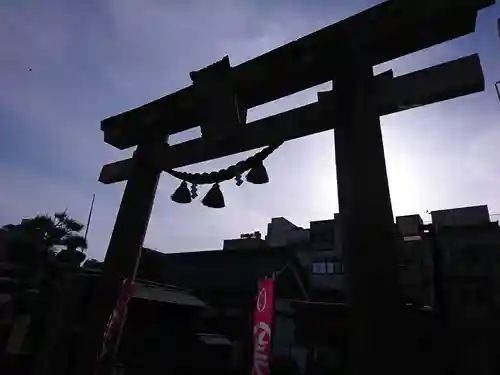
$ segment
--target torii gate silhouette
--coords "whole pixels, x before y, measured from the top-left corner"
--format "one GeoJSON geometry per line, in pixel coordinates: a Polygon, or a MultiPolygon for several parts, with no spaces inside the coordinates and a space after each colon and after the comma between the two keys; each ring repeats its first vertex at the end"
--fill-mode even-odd
{"type": "Polygon", "coordinates": [[[120,149],[138,146],[132,158],[103,166],[99,180],[103,183],[127,182],[106,256],[98,291],[95,296],[76,374],[90,374],[102,345],[103,329],[117,299],[123,278],[134,279],[160,175],[163,170],[185,166],[328,130],[334,129],[338,195],[352,322],[350,334],[349,373],[355,374],[407,372],[401,323],[404,319],[404,307],[397,281],[396,233],[390,199],[379,116],[458,97],[484,90],[484,80],[478,56],[472,55],[397,77],[389,71],[374,77],[373,66],[473,32],[478,11],[493,4],[495,0],[406,0],[386,2],[234,67],[225,59],[193,74],[205,77],[191,86],[137,108],[102,121],[105,142],[120,149]],[[320,93],[318,102],[246,124],[246,110],[328,81],[334,82],[332,92],[320,93]],[[203,137],[172,146],[165,143],[169,135],[191,128],[201,124],[203,137]],[[213,89],[212,97],[202,96],[216,111],[209,112],[200,100],[200,93],[213,89]]]}

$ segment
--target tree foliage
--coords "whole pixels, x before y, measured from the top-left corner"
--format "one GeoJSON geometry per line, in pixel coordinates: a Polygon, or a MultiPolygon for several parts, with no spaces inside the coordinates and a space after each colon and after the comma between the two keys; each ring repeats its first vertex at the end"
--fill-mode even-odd
{"type": "Polygon", "coordinates": [[[83,264],[83,267],[87,269],[98,270],[102,268],[103,263],[93,258],[89,258],[91,259],[87,259],[83,264]]]}
{"type": "Polygon", "coordinates": [[[79,233],[83,230],[84,225],[73,219],[65,212],[56,212],[53,216],[45,215],[38,215],[32,218],[23,220],[20,224],[16,225],[9,224],[2,227],[2,231],[6,232],[7,236],[7,242],[10,249],[9,254],[9,258],[15,262],[30,263],[55,257],[68,257],[64,252],[81,253],[85,251],[87,247],[87,243],[84,237],[79,233]]]}

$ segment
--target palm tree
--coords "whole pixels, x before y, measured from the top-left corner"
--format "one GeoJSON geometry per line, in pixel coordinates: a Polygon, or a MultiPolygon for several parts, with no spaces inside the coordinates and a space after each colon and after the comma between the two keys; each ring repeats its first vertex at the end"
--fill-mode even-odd
{"type": "Polygon", "coordinates": [[[79,233],[83,230],[84,225],[73,219],[65,212],[56,212],[53,217],[46,215],[38,215],[32,218],[23,220],[20,225],[7,225],[1,228],[9,234],[8,239],[11,249],[10,254],[12,259],[17,263],[32,264],[41,261],[44,263],[48,260],[55,258],[65,261],[74,261],[80,264],[85,258],[84,252],[87,247],[87,240],[79,233]]]}
{"type": "Polygon", "coordinates": [[[80,233],[83,229],[84,225],[73,219],[65,212],[56,212],[53,216],[45,215],[38,215],[32,218],[24,220],[17,226],[5,226],[9,236],[11,259],[17,260],[17,264],[30,270],[31,275],[36,275],[30,282],[30,287],[38,290],[39,294],[35,304],[31,308],[31,313],[37,320],[35,331],[40,333],[36,340],[36,348],[35,366],[42,373],[46,371],[56,353],[54,351],[60,338],[66,319],[70,318],[67,310],[66,301],[70,299],[74,280],[79,273],[80,264],[85,260],[86,240],[80,233]]]}

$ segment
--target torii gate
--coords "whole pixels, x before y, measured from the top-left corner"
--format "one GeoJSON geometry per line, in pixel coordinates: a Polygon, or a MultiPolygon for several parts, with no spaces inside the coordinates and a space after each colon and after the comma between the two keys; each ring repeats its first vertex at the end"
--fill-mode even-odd
{"type": "Polygon", "coordinates": [[[228,58],[192,74],[193,85],[140,107],[102,121],[105,142],[120,149],[137,146],[133,158],[105,165],[99,179],[103,183],[127,182],[106,256],[99,291],[96,295],[77,373],[88,375],[101,348],[103,329],[117,299],[122,278],[135,278],[142,246],[161,172],[277,143],[327,130],[334,129],[339,208],[348,280],[352,320],[350,373],[363,374],[376,372],[395,373],[402,367],[400,323],[403,319],[403,301],[398,290],[395,233],[380,126],[380,116],[485,90],[484,81],[478,55],[472,55],[395,78],[391,71],[373,77],[373,66],[473,32],[478,10],[494,4],[495,0],[406,0],[388,1],[237,66],[230,68],[228,58]],[[333,81],[333,91],[319,94],[318,102],[246,124],[246,110],[328,81],[333,81]],[[202,126],[203,137],[172,146],[165,143],[169,135],[197,126],[202,126]],[[213,89],[209,96],[202,94],[213,89]]]}

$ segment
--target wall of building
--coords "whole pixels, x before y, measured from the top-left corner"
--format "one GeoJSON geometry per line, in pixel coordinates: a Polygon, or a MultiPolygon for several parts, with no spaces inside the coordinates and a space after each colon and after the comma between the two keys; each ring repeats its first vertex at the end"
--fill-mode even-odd
{"type": "Polygon", "coordinates": [[[307,358],[307,349],[296,344],[295,332],[294,311],[289,301],[281,299],[277,299],[275,303],[276,313],[275,320],[273,325],[272,348],[272,354],[274,358],[278,357],[284,360],[291,360],[296,364],[300,373],[305,373],[307,358]]]}
{"type": "Polygon", "coordinates": [[[453,344],[450,349],[450,356],[456,359],[456,369],[458,374],[481,373],[494,373],[489,371],[495,366],[490,360],[497,357],[497,353],[491,349],[498,348],[498,330],[500,326],[500,229],[497,223],[482,224],[443,228],[437,232],[437,249],[444,254],[444,293],[447,310],[447,318],[452,336],[450,340],[453,344]]]}
{"type": "MultiPolygon", "coordinates": [[[[284,218],[273,218],[268,225],[268,231],[265,241],[268,247],[296,245],[299,259],[309,275],[311,298],[324,299],[345,297],[345,278],[342,257],[341,218],[336,214],[333,220],[311,221],[309,229],[299,227],[284,218]]],[[[408,215],[395,218],[399,234],[398,250],[400,258],[400,272],[403,291],[406,299],[421,306],[433,305],[435,297],[434,280],[433,241],[429,234],[423,234],[423,219],[418,215],[408,215]]],[[[495,246],[495,235],[484,231],[466,234],[462,227],[482,225],[491,225],[487,206],[476,206],[447,210],[433,211],[432,216],[439,238],[443,238],[443,228],[462,228],[454,233],[441,240],[444,253],[445,262],[449,262],[452,249],[463,246],[495,246]]],[[[495,295],[500,305],[500,292],[495,295]]],[[[497,287],[500,291],[500,279],[497,287]]]]}
{"type": "Polygon", "coordinates": [[[311,287],[316,290],[325,292],[328,291],[336,290],[340,291],[344,289],[344,266],[341,258],[339,258],[334,250],[327,251],[326,249],[322,251],[315,251],[308,253],[310,261],[308,266],[310,273],[310,277],[311,287]]]}
{"type": "Polygon", "coordinates": [[[465,318],[481,317],[486,318],[492,308],[500,310],[500,227],[495,223],[490,223],[485,225],[471,226],[459,229],[449,228],[438,231],[437,238],[438,249],[443,253],[444,263],[445,290],[447,295],[451,311],[455,311],[465,318]]]}
{"type": "Polygon", "coordinates": [[[313,288],[319,291],[341,291],[345,288],[344,281],[344,267],[342,259],[342,249],[339,223],[338,219],[311,222],[310,226],[311,238],[309,251],[311,278],[311,284],[313,288]]]}
{"type": "Polygon", "coordinates": [[[487,206],[477,206],[432,212],[432,233],[417,232],[422,219],[415,215],[396,218],[401,235],[400,260],[401,280],[407,299],[422,304],[434,304],[434,269],[433,250],[442,260],[441,270],[445,297],[450,311],[457,314],[475,316],[475,320],[485,319],[493,305],[500,306],[500,228],[497,222],[490,222],[487,206]]]}
{"type": "Polygon", "coordinates": [[[429,306],[433,305],[434,295],[434,279],[432,253],[432,241],[427,236],[412,234],[401,238],[399,242],[399,262],[400,280],[405,299],[420,306],[429,306]]]}
{"type": "Polygon", "coordinates": [[[267,247],[267,242],[259,238],[240,238],[238,239],[223,240],[223,250],[249,249],[256,249],[263,248],[267,247]]]}
{"type": "Polygon", "coordinates": [[[309,230],[297,226],[286,219],[281,217],[277,218],[273,218],[268,225],[266,238],[265,239],[268,245],[272,247],[275,247],[291,245],[303,243],[307,243],[309,240],[309,230]]]}
{"type": "Polygon", "coordinates": [[[338,218],[332,220],[312,221],[309,229],[300,228],[284,218],[273,218],[268,225],[268,232],[266,238],[267,245],[271,247],[281,245],[298,245],[298,256],[303,266],[308,271],[312,298],[314,298],[315,292],[322,293],[321,298],[329,298],[325,295],[333,291],[332,298],[344,289],[344,276],[342,260],[342,250],[339,222],[338,218]]]}
{"type": "Polygon", "coordinates": [[[484,205],[479,206],[475,206],[433,211],[431,213],[433,225],[437,227],[458,226],[481,225],[489,223],[490,221],[488,206],[484,205]]]}

